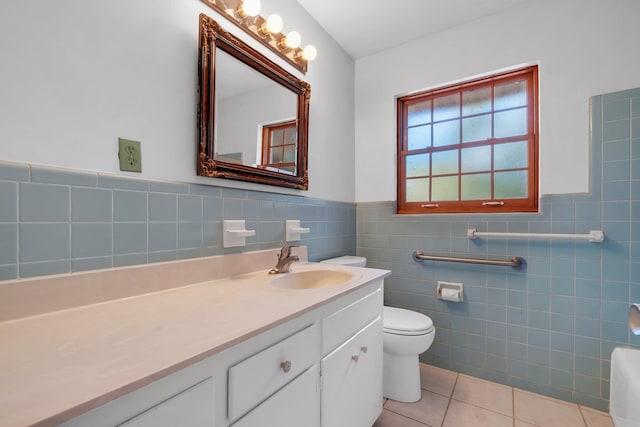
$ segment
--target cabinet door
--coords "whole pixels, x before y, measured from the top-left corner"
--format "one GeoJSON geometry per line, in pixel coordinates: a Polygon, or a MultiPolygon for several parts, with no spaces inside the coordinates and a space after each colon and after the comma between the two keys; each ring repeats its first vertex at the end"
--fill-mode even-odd
{"type": "Polygon", "coordinates": [[[173,427],[177,426],[186,427],[212,427],[215,425],[214,408],[214,399],[215,391],[213,378],[209,378],[201,382],[171,398],[155,406],[126,422],[120,425],[123,427],[173,427]]]}
{"type": "Polygon", "coordinates": [[[321,418],[323,427],[371,427],[382,411],[382,362],[383,358],[382,337],[382,320],[380,316],[331,353],[321,360],[321,418]]]}
{"type": "Polygon", "coordinates": [[[318,388],[318,371],[317,364],[313,366],[253,410],[236,422],[232,427],[315,427],[319,427],[320,423],[318,388]]]}

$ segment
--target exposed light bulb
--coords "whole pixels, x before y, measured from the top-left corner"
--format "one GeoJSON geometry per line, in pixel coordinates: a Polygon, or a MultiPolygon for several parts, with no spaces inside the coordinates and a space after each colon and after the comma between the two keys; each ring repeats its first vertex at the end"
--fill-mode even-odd
{"type": "Polygon", "coordinates": [[[303,49],[302,56],[303,59],[308,61],[312,61],[316,58],[317,54],[317,49],[312,45],[308,45],[303,49]]]}
{"type": "Polygon", "coordinates": [[[291,31],[286,35],[285,42],[286,46],[290,48],[294,49],[300,46],[301,42],[301,37],[299,33],[295,31],[291,31]]]}
{"type": "Polygon", "coordinates": [[[270,33],[278,33],[282,30],[283,26],[283,21],[281,17],[279,15],[275,14],[271,14],[267,19],[266,24],[266,30],[270,33]]]}
{"type": "Polygon", "coordinates": [[[243,18],[247,16],[255,16],[259,14],[261,9],[261,5],[260,0],[244,0],[241,4],[238,10],[239,13],[243,18]]]}

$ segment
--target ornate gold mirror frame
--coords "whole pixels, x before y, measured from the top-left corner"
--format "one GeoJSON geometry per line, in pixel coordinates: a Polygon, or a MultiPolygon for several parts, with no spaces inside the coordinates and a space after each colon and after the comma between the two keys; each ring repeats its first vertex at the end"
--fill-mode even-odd
{"type": "MultiPolygon", "coordinates": [[[[242,41],[222,29],[216,21],[201,13],[199,24],[199,104],[198,112],[199,148],[197,163],[197,174],[201,176],[232,179],[304,190],[308,190],[308,125],[310,94],[310,85],[294,76],[242,41]],[[292,173],[285,173],[269,169],[215,159],[215,106],[215,61],[217,48],[295,94],[297,99],[296,122],[297,126],[296,145],[296,170],[292,173]]],[[[269,104],[260,106],[269,109],[269,104]]]]}

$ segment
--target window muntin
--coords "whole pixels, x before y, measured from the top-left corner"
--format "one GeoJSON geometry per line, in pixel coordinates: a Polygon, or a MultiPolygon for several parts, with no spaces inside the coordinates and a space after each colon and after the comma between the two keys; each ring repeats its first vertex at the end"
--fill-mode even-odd
{"type": "Polygon", "coordinates": [[[523,69],[449,87],[398,98],[398,213],[469,212],[512,212],[537,211],[537,66],[523,69]]]}

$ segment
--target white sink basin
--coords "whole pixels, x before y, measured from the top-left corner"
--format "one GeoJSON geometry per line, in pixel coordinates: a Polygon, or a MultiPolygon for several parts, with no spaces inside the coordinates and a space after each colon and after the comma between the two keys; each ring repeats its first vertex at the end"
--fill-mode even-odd
{"type": "Polygon", "coordinates": [[[342,284],[355,277],[351,272],[336,270],[319,269],[317,270],[307,270],[284,273],[271,281],[272,285],[280,288],[291,289],[307,289],[322,288],[342,284]]]}
{"type": "Polygon", "coordinates": [[[640,419],[640,388],[640,350],[636,349],[622,348],[615,348],[612,353],[611,364],[610,401],[610,413],[616,427],[632,427],[637,426],[640,419]]]}

